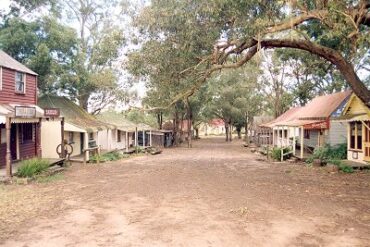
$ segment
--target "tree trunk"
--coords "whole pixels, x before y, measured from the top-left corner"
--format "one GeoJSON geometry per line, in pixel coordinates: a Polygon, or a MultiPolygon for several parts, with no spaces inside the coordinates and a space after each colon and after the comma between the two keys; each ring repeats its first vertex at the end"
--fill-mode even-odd
{"type": "Polygon", "coordinates": [[[225,128],[226,142],[230,141],[229,140],[229,127],[227,123],[225,121],[225,128]]]}
{"type": "Polygon", "coordinates": [[[188,136],[188,148],[192,148],[192,129],[191,131],[192,127],[192,111],[189,103],[189,99],[187,97],[186,102],[187,112],[187,116],[188,124],[187,122],[188,134],[187,132],[188,136]]]}
{"type": "Polygon", "coordinates": [[[243,138],[241,136],[241,129],[239,126],[237,129],[238,139],[239,139],[243,138]]]}
{"type": "Polygon", "coordinates": [[[197,126],[195,129],[195,135],[196,139],[199,139],[199,129],[197,126]]]}
{"type": "Polygon", "coordinates": [[[173,145],[176,146],[178,145],[178,113],[176,108],[175,110],[173,122],[173,135],[174,141],[173,145]]]}
{"type": "Polygon", "coordinates": [[[229,142],[232,142],[232,135],[233,127],[230,123],[229,125],[229,142]]]}
{"type": "Polygon", "coordinates": [[[84,95],[80,95],[82,96],[78,96],[78,99],[80,107],[81,107],[86,111],[88,111],[88,104],[89,96],[87,95],[88,96],[84,95]]]}
{"type": "Polygon", "coordinates": [[[163,124],[163,113],[161,112],[157,114],[157,122],[160,130],[162,130],[163,124]]]}

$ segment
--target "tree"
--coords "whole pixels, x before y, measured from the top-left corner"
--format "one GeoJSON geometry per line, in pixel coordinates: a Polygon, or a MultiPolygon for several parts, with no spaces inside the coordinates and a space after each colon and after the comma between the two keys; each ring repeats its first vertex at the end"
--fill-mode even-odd
{"type": "Polygon", "coordinates": [[[231,1],[222,1],[222,6],[227,6],[234,11],[224,19],[224,23],[232,21],[232,25],[227,26],[228,34],[223,41],[216,45],[212,60],[213,66],[204,74],[207,76],[218,69],[240,67],[251,59],[260,49],[279,48],[292,48],[302,50],[321,57],[335,65],[352,89],[370,107],[370,91],[361,80],[355,71],[353,62],[359,56],[363,56],[362,52],[368,46],[369,38],[370,15],[369,11],[370,5],[369,1],[364,0],[356,1],[329,1],[325,0],[307,1],[295,1],[288,4],[284,1],[249,1],[249,13],[246,18],[244,7],[238,9],[229,2],[231,1]],[[232,63],[225,63],[230,56],[234,57],[238,55],[232,63]],[[249,25],[245,25],[245,21],[249,21],[249,25]]]}
{"type": "Polygon", "coordinates": [[[63,75],[68,74],[77,46],[77,40],[76,33],[73,29],[61,24],[53,17],[45,17],[37,19],[33,21],[26,21],[18,17],[7,18],[0,27],[0,48],[20,62],[25,64],[33,70],[38,73],[38,84],[39,90],[43,93],[50,93],[56,90],[58,82],[63,75]]]}
{"type": "MultiPolygon", "coordinates": [[[[61,81],[61,87],[66,90],[71,97],[77,99],[81,107],[87,110],[89,101],[93,95],[95,100],[99,100],[104,106],[104,102],[113,95],[120,97],[123,93],[118,84],[118,79],[117,60],[120,54],[119,49],[123,46],[124,42],[123,30],[115,23],[116,19],[113,13],[118,6],[115,1],[103,0],[99,1],[85,0],[69,0],[62,2],[70,19],[79,24],[79,44],[77,48],[76,56],[73,62],[73,69],[70,75],[61,81]]],[[[92,109],[92,111],[98,111],[101,109],[92,109]]]]}
{"type": "Polygon", "coordinates": [[[250,65],[244,68],[240,68],[235,71],[223,71],[215,75],[211,78],[209,86],[212,98],[208,107],[209,115],[222,119],[225,123],[226,137],[226,141],[232,141],[232,127],[236,126],[239,136],[241,136],[241,128],[244,127],[246,132],[246,137],[245,139],[248,143],[248,127],[254,116],[262,111],[262,98],[259,92],[260,90],[257,80],[259,75],[259,70],[252,64],[248,64],[250,65]]]}

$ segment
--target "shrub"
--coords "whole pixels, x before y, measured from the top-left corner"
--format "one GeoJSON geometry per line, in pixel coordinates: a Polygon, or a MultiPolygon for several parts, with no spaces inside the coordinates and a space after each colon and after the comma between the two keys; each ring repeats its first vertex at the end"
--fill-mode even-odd
{"type": "Polygon", "coordinates": [[[347,159],[347,144],[341,144],[333,146],[331,146],[328,144],[324,145],[326,146],[315,148],[314,152],[307,160],[308,163],[312,163],[314,159],[318,159],[325,163],[329,161],[336,160],[342,160],[347,159]]]}
{"type": "MultiPolygon", "coordinates": [[[[280,148],[274,147],[272,150],[271,154],[271,158],[278,161],[281,161],[281,152],[282,148],[280,148]]],[[[290,148],[286,147],[284,149],[283,147],[283,152],[286,153],[290,151],[290,148]]],[[[284,159],[287,159],[291,157],[291,154],[284,156],[284,159]]]]}
{"type": "Polygon", "coordinates": [[[113,151],[113,152],[106,153],[100,156],[100,157],[97,155],[92,156],[90,159],[92,162],[97,162],[99,159],[99,162],[114,161],[119,160],[126,157],[124,155],[117,151],[113,151]]]}
{"type": "Polygon", "coordinates": [[[339,164],[339,169],[345,173],[353,173],[354,171],[353,167],[347,165],[341,164],[340,166],[339,164]]]}
{"type": "Polygon", "coordinates": [[[23,161],[22,161],[20,166],[18,167],[17,174],[20,177],[33,177],[48,169],[49,165],[50,165],[48,161],[43,159],[37,158],[32,159],[23,161]]]}

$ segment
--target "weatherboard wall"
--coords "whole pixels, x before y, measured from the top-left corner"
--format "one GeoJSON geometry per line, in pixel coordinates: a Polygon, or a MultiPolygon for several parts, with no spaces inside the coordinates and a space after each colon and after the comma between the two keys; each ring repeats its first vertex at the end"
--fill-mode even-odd
{"type": "Polygon", "coordinates": [[[0,90],[0,103],[7,104],[11,103],[18,104],[37,104],[37,79],[35,75],[27,74],[26,75],[25,94],[17,93],[15,89],[15,75],[16,71],[8,68],[1,67],[2,83],[0,90]]]}

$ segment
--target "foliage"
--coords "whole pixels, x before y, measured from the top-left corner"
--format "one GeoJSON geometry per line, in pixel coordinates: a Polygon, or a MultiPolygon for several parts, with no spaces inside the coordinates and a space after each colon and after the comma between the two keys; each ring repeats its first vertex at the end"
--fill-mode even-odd
{"type": "Polygon", "coordinates": [[[350,166],[342,164],[342,165],[339,166],[339,169],[345,173],[353,173],[354,171],[354,169],[350,166]]]}
{"type": "Polygon", "coordinates": [[[127,157],[129,156],[125,155],[118,151],[112,151],[114,152],[109,152],[99,156],[97,155],[92,155],[94,156],[90,157],[90,161],[96,163],[99,159],[99,162],[101,162],[116,161],[127,157]]]}
{"type": "MultiPolygon", "coordinates": [[[[283,149],[283,153],[287,153],[291,151],[289,147],[280,148],[278,147],[274,147],[271,152],[271,158],[278,161],[281,161],[281,153],[283,149]]],[[[289,159],[291,156],[291,154],[287,155],[285,155],[283,159],[286,160],[284,159],[289,159]]]]}
{"type": "Polygon", "coordinates": [[[22,161],[17,171],[17,176],[22,177],[34,177],[34,176],[39,174],[48,169],[49,165],[50,165],[48,161],[43,159],[37,158],[33,158],[35,159],[31,159],[23,161],[22,161]]]}
{"type": "Polygon", "coordinates": [[[347,145],[345,142],[344,144],[340,144],[333,146],[329,146],[331,145],[327,144],[321,147],[315,148],[314,152],[307,160],[308,163],[312,163],[314,159],[318,159],[325,163],[329,161],[338,160],[343,160],[347,159],[347,145]]]}

